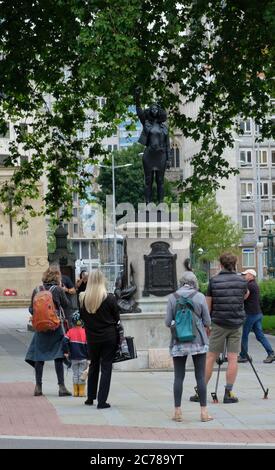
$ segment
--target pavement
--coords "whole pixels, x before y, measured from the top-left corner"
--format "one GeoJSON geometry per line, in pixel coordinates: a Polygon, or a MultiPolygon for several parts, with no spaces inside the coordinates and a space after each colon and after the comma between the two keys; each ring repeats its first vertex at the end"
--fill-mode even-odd
{"type": "MultiPolygon", "coordinates": [[[[198,444],[206,446],[266,446],[275,447],[275,363],[269,364],[261,363],[266,355],[261,345],[250,335],[249,345],[254,364],[265,387],[269,389],[268,400],[263,399],[263,392],[252,369],[249,364],[240,364],[235,390],[240,400],[238,404],[213,404],[210,393],[214,391],[217,374],[215,371],[208,387],[209,403],[209,411],[214,418],[211,422],[201,423],[199,419],[199,404],[189,402],[189,396],[193,394],[195,383],[194,372],[190,366],[185,377],[182,407],[184,419],[182,423],[177,423],[171,420],[173,409],[173,371],[146,371],[130,372],[114,371],[109,398],[112,408],[98,411],[95,406],[84,406],[84,398],[59,397],[53,363],[49,362],[45,364],[43,387],[44,397],[33,397],[34,377],[33,369],[24,362],[25,354],[33,333],[26,330],[29,315],[26,309],[0,309],[0,439],[48,439],[48,447],[51,439],[75,440],[105,443],[116,443],[117,447],[127,445],[165,446],[198,444]]],[[[218,395],[221,401],[224,393],[225,373],[221,371],[218,395]]],[[[72,374],[70,370],[65,373],[66,386],[72,389],[72,374]]],[[[275,337],[267,336],[271,342],[275,349],[275,337]]]]}

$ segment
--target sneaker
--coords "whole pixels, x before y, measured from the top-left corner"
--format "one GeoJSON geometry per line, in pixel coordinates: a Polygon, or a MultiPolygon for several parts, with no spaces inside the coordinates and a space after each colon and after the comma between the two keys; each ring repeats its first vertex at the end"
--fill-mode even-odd
{"type": "Polygon", "coordinates": [[[111,405],[105,402],[106,403],[98,403],[97,408],[98,409],[103,409],[110,408],[111,406],[111,405]]]}
{"type": "Polygon", "coordinates": [[[196,394],[190,397],[190,399],[191,402],[197,402],[198,403],[199,402],[199,398],[198,394],[196,394]]]}
{"type": "Polygon", "coordinates": [[[86,401],[84,402],[86,406],[87,405],[91,405],[89,406],[93,405],[93,399],[88,397],[86,401]]]}
{"type": "Polygon", "coordinates": [[[248,359],[245,357],[243,357],[239,355],[238,358],[238,363],[244,363],[248,362],[248,359]]]}
{"type": "Polygon", "coordinates": [[[237,397],[234,395],[232,391],[228,392],[226,390],[223,401],[224,404],[237,403],[239,401],[237,397]]]}
{"type": "Polygon", "coordinates": [[[271,362],[275,361],[275,354],[273,353],[271,354],[269,354],[265,360],[264,359],[263,363],[273,363],[271,362]]]}

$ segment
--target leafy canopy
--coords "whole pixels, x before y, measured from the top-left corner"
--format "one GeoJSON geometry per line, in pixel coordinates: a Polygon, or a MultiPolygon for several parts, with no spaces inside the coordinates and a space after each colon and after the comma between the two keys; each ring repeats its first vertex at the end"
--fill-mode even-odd
{"type": "Polygon", "coordinates": [[[232,222],[231,218],[223,214],[217,203],[214,195],[208,195],[200,200],[198,203],[192,205],[192,221],[197,227],[192,237],[192,251],[198,256],[198,249],[202,248],[203,252],[200,258],[205,261],[212,261],[218,259],[222,252],[229,251],[238,252],[238,246],[241,242],[242,238],[242,231],[238,225],[232,222]]]}
{"type": "Polygon", "coordinates": [[[263,136],[271,136],[272,124],[267,117],[270,112],[270,98],[274,89],[274,44],[274,0],[181,0],[92,0],[0,0],[0,132],[4,133],[6,120],[32,122],[28,134],[17,128],[17,140],[11,144],[10,155],[5,164],[14,166],[20,153],[33,155],[32,160],[16,168],[11,182],[2,184],[0,191],[0,199],[15,215],[20,209],[22,221],[26,212],[36,215],[31,206],[25,202],[27,198],[37,198],[39,194],[37,184],[42,175],[47,175],[48,184],[44,212],[52,215],[62,207],[64,219],[71,215],[72,191],[78,191],[81,198],[85,198],[90,181],[89,165],[106,153],[101,144],[103,138],[113,133],[120,119],[126,118],[129,105],[133,104],[133,91],[137,85],[143,86],[143,105],[158,98],[169,111],[170,129],[177,128],[182,130],[184,136],[201,142],[201,150],[193,158],[194,174],[180,185],[185,199],[194,201],[219,186],[218,180],[235,171],[221,155],[226,145],[233,145],[231,129],[236,123],[236,116],[253,117],[261,126],[263,136]],[[198,114],[193,117],[186,115],[182,106],[184,102],[197,104],[198,114]],[[105,97],[107,101],[103,108],[98,108],[97,97],[105,97]],[[99,117],[92,110],[99,112],[99,117]]]}

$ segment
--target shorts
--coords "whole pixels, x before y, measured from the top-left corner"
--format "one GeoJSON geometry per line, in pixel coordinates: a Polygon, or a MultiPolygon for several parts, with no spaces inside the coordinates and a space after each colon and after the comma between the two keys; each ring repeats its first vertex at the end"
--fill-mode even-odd
{"type": "Polygon", "coordinates": [[[225,351],[225,345],[227,353],[234,353],[238,354],[240,352],[241,348],[242,326],[234,329],[220,326],[216,324],[212,323],[211,327],[211,332],[209,340],[209,352],[221,354],[225,351]]]}

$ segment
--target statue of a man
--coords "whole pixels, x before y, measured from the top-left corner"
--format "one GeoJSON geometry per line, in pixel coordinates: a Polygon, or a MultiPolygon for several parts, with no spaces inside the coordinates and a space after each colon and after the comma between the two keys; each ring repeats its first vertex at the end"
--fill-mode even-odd
{"type": "Polygon", "coordinates": [[[170,168],[170,146],[168,129],[164,122],[167,120],[167,113],[157,104],[152,104],[149,109],[141,110],[140,100],[141,88],[137,87],[135,91],[136,111],[139,118],[143,126],[143,130],[138,142],[146,146],[143,156],[143,165],[145,177],[145,200],[147,204],[152,202],[152,190],[154,179],[155,177],[157,188],[157,195],[158,203],[163,202],[164,194],[164,176],[166,168],[170,168]]]}

